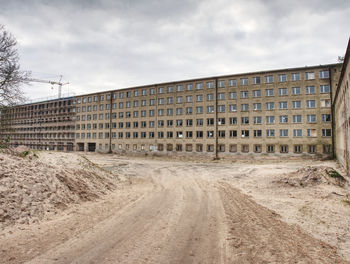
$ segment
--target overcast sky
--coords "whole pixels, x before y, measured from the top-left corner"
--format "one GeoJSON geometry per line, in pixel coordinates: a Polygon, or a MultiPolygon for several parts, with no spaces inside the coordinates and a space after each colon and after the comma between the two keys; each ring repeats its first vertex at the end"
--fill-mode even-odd
{"type": "MultiPolygon", "coordinates": [[[[50,80],[58,80],[61,73],[64,80],[71,83],[63,88],[63,93],[72,92],[79,94],[184,79],[292,67],[333,63],[337,62],[337,56],[344,54],[349,36],[350,20],[350,0],[296,0],[292,1],[272,0],[107,0],[104,1],[79,0],[0,0],[0,23],[17,38],[22,70],[32,70],[32,77],[50,80]]],[[[27,96],[34,98],[56,95],[57,89],[52,90],[50,85],[34,83],[23,88],[27,96]]]]}

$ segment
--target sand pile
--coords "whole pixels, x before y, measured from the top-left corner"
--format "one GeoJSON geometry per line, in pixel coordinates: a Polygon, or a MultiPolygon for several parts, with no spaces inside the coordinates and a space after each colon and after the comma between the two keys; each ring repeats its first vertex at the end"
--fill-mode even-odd
{"type": "Polygon", "coordinates": [[[38,154],[31,151],[24,155],[12,155],[0,153],[0,226],[6,226],[12,224],[18,223],[22,224],[36,222],[44,217],[46,213],[56,213],[60,210],[66,208],[68,204],[86,201],[93,200],[105,194],[109,191],[116,188],[118,180],[116,176],[97,167],[78,155],[71,153],[47,153],[43,152],[38,154]],[[50,160],[61,160],[59,163],[50,162],[50,160]],[[49,155],[50,159],[40,157],[45,155],[49,155]],[[72,166],[65,166],[69,164],[72,166]]]}
{"type": "Polygon", "coordinates": [[[281,184],[289,186],[297,187],[301,187],[314,186],[322,184],[330,184],[339,186],[343,187],[348,184],[347,180],[341,175],[331,167],[323,166],[309,166],[299,169],[295,172],[284,174],[282,178],[274,182],[281,184]]]}

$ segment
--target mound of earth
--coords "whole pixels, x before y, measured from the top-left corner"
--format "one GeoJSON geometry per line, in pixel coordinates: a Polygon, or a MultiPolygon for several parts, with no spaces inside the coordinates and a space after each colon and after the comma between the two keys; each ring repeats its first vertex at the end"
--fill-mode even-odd
{"type": "Polygon", "coordinates": [[[299,169],[295,172],[288,173],[283,175],[281,179],[275,181],[276,183],[295,187],[302,187],[313,186],[323,184],[331,184],[343,187],[348,184],[345,178],[332,168],[325,166],[309,166],[299,169]]]}
{"type": "Polygon", "coordinates": [[[0,224],[2,227],[17,223],[22,224],[36,222],[42,219],[46,213],[55,213],[67,207],[67,205],[96,199],[117,187],[118,179],[116,175],[98,168],[85,159],[76,154],[70,153],[46,153],[48,152],[34,153],[30,150],[28,153],[20,152],[19,155],[11,155],[0,152],[0,224]],[[60,160],[57,163],[51,162],[51,160],[60,160]],[[50,159],[41,157],[49,155],[50,159]],[[73,166],[66,166],[69,162],[73,166]]]}

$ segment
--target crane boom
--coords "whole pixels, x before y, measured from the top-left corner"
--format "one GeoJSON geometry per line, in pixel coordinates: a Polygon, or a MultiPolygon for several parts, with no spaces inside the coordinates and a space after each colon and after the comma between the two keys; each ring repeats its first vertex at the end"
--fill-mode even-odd
{"type": "Polygon", "coordinates": [[[68,84],[69,84],[69,82],[65,83],[63,83],[61,82],[62,78],[62,75],[60,75],[60,79],[59,81],[43,80],[41,79],[29,78],[24,81],[32,82],[45,83],[47,83],[53,85],[58,85],[58,98],[61,98],[62,90],[62,86],[68,84]]]}

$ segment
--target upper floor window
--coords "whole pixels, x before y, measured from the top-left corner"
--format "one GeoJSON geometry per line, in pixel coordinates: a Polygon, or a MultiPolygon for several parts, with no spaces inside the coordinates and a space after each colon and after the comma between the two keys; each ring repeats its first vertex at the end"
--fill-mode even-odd
{"type": "Polygon", "coordinates": [[[153,95],[157,92],[156,91],[155,88],[151,88],[150,90],[150,94],[153,95]]]}
{"type": "Polygon", "coordinates": [[[247,91],[241,91],[241,98],[248,98],[249,96],[249,92],[247,91]]]}
{"type": "Polygon", "coordinates": [[[174,87],[172,86],[168,86],[167,88],[167,92],[170,93],[174,92],[174,87]]]}
{"type": "Polygon", "coordinates": [[[147,91],[148,90],[144,89],[142,91],[142,96],[146,96],[147,95],[147,91]]]}
{"type": "Polygon", "coordinates": [[[193,90],[193,84],[187,84],[186,86],[186,90],[189,91],[193,90]]]}
{"type": "Polygon", "coordinates": [[[158,89],[158,93],[161,94],[165,93],[164,92],[164,87],[159,87],[158,89]]]}
{"type": "Polygon", "coordinates": [[[313,86],[306,86],[306,94],[315,94],[315,87],[313,86]]]}
{"type": "Polygon", "coordinates": [[[248,85],[248,78],[241,78],[240,81],[240,85],[248,85]]]}
{"type": "Polygon", "coordinates": [[[278,82],[286,82],[287,80],[287,75],[285,74],[279,74],[278,77],[278,82]]]}
{"type": "Polygon", "coordinates": [[[330,93],[330,86],[328,85],[320,85],[320,92],[323,93],[330,93]]]}
{"type": "Polygon", "coordinates": [[[274,96],[274,89],[266,89],[265,91],[265,95],[268,96],[274,96]]]}
{"type": "Polygon", "coordinates": [[[183,86],[181,85],[177,85],[176,87],[176,91],[179,92],[183,91],[183,86]]]}
{"type": "Polygon", "coordinates": [[[314,80],[315,79],[315,75],[314,72],[305,72],[305,79],[308,80],[314,80]]]}
{"type": "Polygon", "coordinates": [[[261,97],[261,90],[253,90],[253,97],[258,98],[256,97],[261,97]]]}
{"type": "Polygon", "coordinates": [[[203,84],[201,81],[200,83],[196,83],[196,89],[200,90],[203,89],[203,84]]]}
{"type": "Polygon", "coordinates": [[[302,78],[300,78],[300,73],[292,73],[291,76],[291,80],[294,81],[298,81],[302,78]]]}
{"type": "Polygon", "coordinates": [[[252,78],[253,84],[260,84],[261,82],[261,78],[259,77],[254,77],[252,78]]]}
{"type": "Polygon", "coordinates": [[[301,94],[301,90],[300,87],[292,87],[292,93],[293,95],[297,95],[301,94]]]}
{"type": "Polygon", "coordinates": [[[207,88],[209,89],[214,88],[214,82],[210,81],[212,82],[207,82],[207,88]]]}
{"type": "Polygon", "coordinates": [[[288,88],[279,88],[278,91],[280,96],[284,96],[288,94],[287,89],[288,88]]]}
{"type": "Polygon", "coordinates": [[[324,70],[319,72],[319,77],[320,79],[329,78],[329,71],[328,70],[324,70]]]}
{"type": "Polygon", "coordinates": [[[268,75],[266,76],[265,77],[265,83],[273,83],[274,82],[274,78],[273,75],[268,75]]]}
{"type": "Polygon", "coordinates": [[[225,87],[225,81],[224,80],[220,80],[218,83],[218,87],[221,88],[225,87]]]}
{"type": "Polygon", "coordinates": [[[230,79],[229,81],[229,85],[230,87],[234,87],[237,86],[236,80],[234,79],[230,79]]]}

